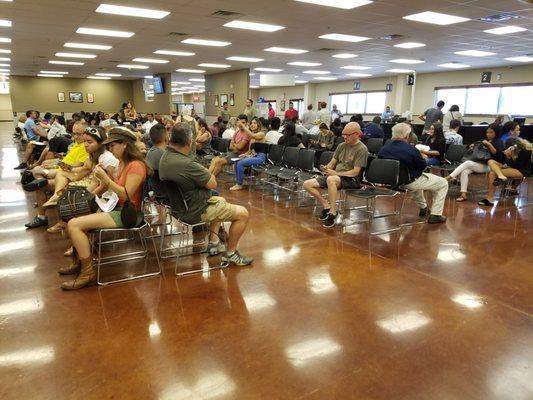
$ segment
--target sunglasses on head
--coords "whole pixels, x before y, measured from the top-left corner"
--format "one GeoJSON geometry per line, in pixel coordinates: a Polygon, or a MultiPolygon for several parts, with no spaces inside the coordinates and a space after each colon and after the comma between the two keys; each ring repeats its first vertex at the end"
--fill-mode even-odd
{"type": "Polygon", "coordinates": [[[86,133],[96,136],[100,139],[102,140],[102,137],[98,129],[94,128],[87,128],[86,131],[86,133]]]}

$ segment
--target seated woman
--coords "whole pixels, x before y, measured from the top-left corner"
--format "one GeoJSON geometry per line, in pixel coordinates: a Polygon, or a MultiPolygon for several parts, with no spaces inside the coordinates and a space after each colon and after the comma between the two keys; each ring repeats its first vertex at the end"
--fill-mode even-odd
{"type": "MultiPolygon", "coordinates": [[[[236,184],[229,189],[235,191],[243,189],[244,173],[246,168],[251,166],[264,164],[266,161],[266,153],[261,152],[257,153],[253,150],[249,150],[248,152],[239,156],[243,160],[240,160],[235,163],[236,179],[236,184]]],[[[266,143],[266,133],[261,121],[257,118],[253,118],[248,127],[244,126],[244,130],[250,138],[250,147],[254,143],[266,143]]]]}
{"type": "Polygon", "coordinates": [[[249,151],[251,137],[250,136],[247,129],[247,119],[246,115],[242,114],[238,116],[237,131],[234,136],[229,145],[229,152],[224,157],[220,156],[213,158],[209,167],[209,171],[216,177],[221,171],[225,165],[232,165],[235,161],[238,158],[249,151]]]}
{"type": "MultiPolygon", "coordinates": [[[[477,173],[487,173],[490,169],[486,162],[475,161],[467,160],[460,165],[450,174],[445,178],[450,181],[460,176],[461,191],[460,196],[456,198],[456,201],[461,202],[467,200],[467,191],[469,179],[469,175],[474,172],[477,173]]],[[[501,153],[503,150],[503,145],[500,139],[498,138],[499,126],[491,123],[486,130],[486,139],[481,142],[484,147],[490,152],[492,156],[491,158],[496,160],[500,158],[501,153]]],[[[474,144],[469,147],[473,148],[474,144]]]]}
{"type": "Polygon", "coordinates": [[[224,131],[222,135],[222,138],[232,140],[234,135],[236,131],[237,118],[235,117],[231,117],[228,122],[224,131]]]}
{"type": "Polygon", "coordinates": [[[196,150],[205,153],[209,152],[211,147],[212,135],[210,130],[207,124],[204,119],[198,119],[198,133],[196,139],[196,150]]]}
{"type": "Polygon", "coordinates": [[[419,150],[425,160],[428,166],[435,165],[440,165],[444,159],[445,152],[446,148],[446,141],[444,136],[442,124],[436,122],[429,127],[428,135],[423,144],[429,146],[430,150],[419,150]]]}
{"type": "Polygon", "coordinates": [[[341,118],[336,117],[333,121],[330,128],[334,135],[334,136],[339,137],[343,134],[342,133],[341,118]]]}
{"type": "MultiPolygon", "coordinates": [[[[488,166],[490,170],[488,177],[488,196],[477,204],[484,206],[493,206],[495,187],[504,184],[509,179],[522,181],[521,180],[530,173],[531,167],[531,160],[533,145],[525,139],[517,139],[515,144],[503,151],[503,156],[500,163],[494,159],[488,160],[488,166]]],[[[517,188],[520,182],[514,184],[510,194],[514,195],[518,194],[517,188]]]]}
{"type": "Polygon", "coordinates": [[[287,122],[284,127],[283,132],[283,136],[279,140],[277,144],[286,147],[294,147],[305,148],[300,138],[297,136],[295,126],[293,122],[287,122]]]}
{"type": "Polygon", "coordinates": [[[66,290],[75,290],[96,283],[96,275],[92,263],[91,246],[88,234],[92,229],[119,228],[124,226],[121,217],[121,207],[128,198],[138,212],[138,225],[142,222],[141,206],[143,191],[143,185],[151,171],[145,162],[143,156],[135,145],[136,136],[125,128],[114,128],[109,133],[109,137],[102,144],[109,144],[110,150],[119,161],[118,173],[116,178],[112,179],[105,170],[98,165],[94,170],[94,175],[100,182],[103,188],[114,191],[119,196],[119,202],[116,208],[110,212],[100,212],[72,219],[68,223],[68,232],[74,248],[72,264],[68,267],[59,269],[59,274],[78,274],[74,280],[62,283],[61,287],[66,290]]]}
{"type": "Polygon", "coordinates": [[[47,202],[43,204],[43,207],[48,207],[55,206],[65,188],[71,183],[76,182],[78,186],[86,186],[90,192],[100,195],[105,191],[102,185],[95,178],[91,171],[98,165],[106,171],[112,179],[115,176],[119,162],[117,158],[109,151],[108,151],[103,143],[107,138],[104,129],[98,126],[87,128],[84,137],[84,145],[89,156],[82,166],[73,168],[69,171],[60,170],[56,175],[54,182],[55,184],[54,193],[47,202]]]}
{"type": "Polygon", "coordinates": [[[317,139],[311,139],[309,142],[309,148],[313,149],[326,150],[330,150],[333,148],[335,139],[334,133],[330,131],[325,123],[321,123],[319,126],[320,131],[317,139]]]}

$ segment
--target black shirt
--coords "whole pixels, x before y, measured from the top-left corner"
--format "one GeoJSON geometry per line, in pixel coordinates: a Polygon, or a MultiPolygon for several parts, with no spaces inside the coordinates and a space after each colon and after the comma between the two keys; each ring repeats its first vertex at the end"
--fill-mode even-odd
{"type": "Polygon", "coordinates": [[[444,160],[444,158],[446,150],[446,142],[444,141],[440,141],[436,140],[432,141],[430,136],[428,136],[425,141],[425,145],[429,146],[431,151],[437,151],[439,152],[439,156],[430,156],[440,160],[444,160]]]}
{"type": "Polygon", "coordinates": [[[284,135],[278,140],[278,145],[281,145],[287,147],[299,147],[299,146],[302,142],[300,138],[296,136],[288,136],[284,135]]]}

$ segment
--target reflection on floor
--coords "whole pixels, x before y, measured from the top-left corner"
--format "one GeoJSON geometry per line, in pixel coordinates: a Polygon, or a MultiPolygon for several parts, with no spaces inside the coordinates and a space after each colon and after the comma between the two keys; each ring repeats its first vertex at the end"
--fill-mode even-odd
{"type": "MultiPolygon", "coordinates": [[[[507,200],[493,209],[479,208],[474,202],[456,203],[450,195],[444,213],[450,218],[444,226],[419,225],[370,238],[364,224],[326,231],[312,214],[312,208],[288,208],[255,190],[230,194],[228,181],[221,190],[229,199],[249,207],[252,219],[240,249],[256,259],[252,268],[237,268],[180,278],[173,276],[174,259],[165,260],[163,277],[62,293],[56,269],[68,261],[62,255],[67,242],[41,229],[26,231],[22,225],[34,216],[33,197],[21,190],[14,167],[18,161],[16,149],[6,139],[1,151],[0,216],[0,399],[225,399],[503,399],[524,400],[533,398],[533,340],[532,207],[516,207],[527,202],[528,185],[522,188],[522,197],[507,200]]],[[[206,263],[205,255],[184,258],[184,267],[206,263]]],[[[407,202],[408,219],[416,220],[416,210],[412,202],[407,202]]],[[[382,209],[391,205],[383,201],[382,209]]]]}

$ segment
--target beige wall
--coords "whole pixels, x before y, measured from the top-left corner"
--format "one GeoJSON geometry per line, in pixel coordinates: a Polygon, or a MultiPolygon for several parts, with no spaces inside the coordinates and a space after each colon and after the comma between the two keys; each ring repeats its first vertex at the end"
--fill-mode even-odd
{"type": "Polygon", "coordinates": [[[215,95],[227,94],[229,99],[230,94],[233,93],[235,98],[235,106],[229,106],[230,115],[237,115],[241,113],[245,107],[245,102],[249,95],[249,69],[241,70],[215,74],[205,76],[205,91],[206,95],[205,102],[205,112],[207,118],[217,116],[219,109],[215,105],[215,95]]]}
{"type": "Polygon", "coordinates": [[[50,112],[58,114],[62,112],[71,113],[82,110],[90,112],[100,111],[109,112],[117,112],[121,107],[122,103],[132,99],[132,86],[131,81],[123,80],[99,80],[64,78],[49,78],[18,76],[11,76],[10,87],[10,92],[13,112],[24,112],[29,109],[36,109],[42,112],[50,112]],[[69,92],[83,92],[83,103],[69,103],[69,92]],[[65,102],[58,102],[57,92],[65,92],[65,102]],[[94,97],[94,103],[87,103],[87,93],[92,93],[94,97]]]}
{"type": "Polygon", "coordinates": [[[173,111],[171,91],[171,74],[160,74],[164,81],[165,87],[165,93],[161,94],[155,94],[152,101],[149,102],[145,101],[145,94],[143,88],[143,79],[136,80],[132,82],[133,100],[137,111],[141,113],[154,113],[168,115],[173,111]]]}
{"type": "Polygon", "coordinates": [[[13,119],[13,111],[12,107],[10,94],[0,94],[0,121],[12,121],[13,119]]]}

